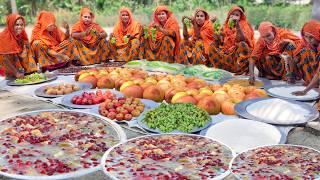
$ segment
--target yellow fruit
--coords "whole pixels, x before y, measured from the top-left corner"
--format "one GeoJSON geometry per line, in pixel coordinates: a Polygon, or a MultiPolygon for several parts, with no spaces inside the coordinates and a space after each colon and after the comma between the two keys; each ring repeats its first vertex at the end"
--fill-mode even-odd
{"type": "Polygon", "coordinates": [[[165,79],[161,79],[158,83],[158,84],[162,83],[166,83],[170,84],[170,82],[169,81],[165,79]]]}
{"type": "Polygon", "coordinates": [[[228,94],[224,91],[222,90],[218,90],[213,93],[214,94],[228,94]]]}
{"type": "Polygon", "coordinates": [[[171,103],[175,103],[177,99],[178,99],[184,96],[188,96],[189,95],[185,92],[180,92],[176,93],[173,97],[172,96],[171,103]]]}
{"type": "Polygon", "coordinates": [[[186,91],[188,95],[195,96],[199,94],[199,91],[196,89],[189,89],[186,91]]]}
{"type": "Polygon", "coordinates": [[[80,75],[78,79],[78,81],[86,77],[92,75],[89,73],[84,73],[80,75]]]}
{"type": "Polygon", "coordinates": [[[227,91],[231,88],[231,85],[227,84],[225,84],[222,86],[226,92],[227,91]]]}
{"type": "Polygon", "coordinates": [[[156,83],[157,85],[157,81],[154,79],[149,78],[151,79],[146,79],[145,83],[146,82],[149,82],[155,85],[156,83]]]}
{"type": "Polygon", "coordinates": [[[133,80],[134,84],[139,85],[143,84],[144,82],[144,80],[140,78],[135,79],[133,80]]]}
{"type": "Polygon", "coordinates": [[[266,91],[262,89],[256,89],[252,91],[261,97],[267,97],[268,95],[266,91]]]}
{"type": "Polygon", "coordinates": [[[133,81],[129,81],[125,82],[122,84],[120,88],[120,92],[121,92],[126,88],[130,86],[135,85],[133,81]]]}
{"type": "Polygon", "coordinates": [[[200,92],[200,94],[206,94],[210,96],[214,94],[213,93],[210,89],[202,89],[201,87],[200,92]]]}

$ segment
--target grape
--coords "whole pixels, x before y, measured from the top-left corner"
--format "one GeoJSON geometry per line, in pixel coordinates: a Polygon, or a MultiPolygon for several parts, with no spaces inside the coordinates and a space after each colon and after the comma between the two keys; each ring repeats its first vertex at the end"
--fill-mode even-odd
{"type": "Polygon", "coordinates": [[[229,20],[228,24],[230,29],[233,29],[235,26],[235,22],[233,20],[229,20]]]}
{"type": "Polygon", "coordinates": [[[149,35],[148,32],[148,27],[146,26],[143,27],[144,34],[144,38],[147,39],[149,35]]]}
{"type": "Polygon", "coordinates": [[[220,32],[221,24],[217,22],[215,22],[214,25],[214,32],[217,34],[221,33],[220,32]]]}
{"type": "Polygon", "coordinates": [[[16,79],[15,82],[19,84],[29,83],[43,81],[41,80],[45,80],[47,79],[45,75],[41,73],[42,74],[36,73],[34,73],[26,76],[22,79],[16,79]]]}
{"type": "Polygon", "coordinates": [[[155,42],[156,40],[156,28],[153,27],[150,29],[152,41],[155,42]]]}
{"type": "Polygon", "coordinates": [[[191,20],[187,18],[184,18],[184,23],[188,29],[189,28],[191,27],[191,20]]]}
{"type": "Polygon", "coordinates": [[[128,36],[124,36],[123,39],[124,43],[128,43],[129,39],[128,36]]]}
{"type": "Polygon", "coordinates": [[[96,29],[92,29],[91,28],[90,33],[92,36],[96,35],[97,32],[96,29]]]}
{"type": "Polygon", "coordinates": [[[111,43],[114,44],[116,43],[116,38],[114,37],[113,36],[110,40],[111,43]]]}
{"type": "Polygon", "coordinates": [[[183,104],[177,103],[179,104],[165,104],[163,102],[160,106],[154,109],[147,112],[143,120],[147,125],[150,128],[154,129],[158,129],[162,132],[171,132],[177,130],[184,132],[191,132],[195,128],[204,127],[207,123],[211,121],[211,119],[207,112],[190,103],[183,104]]]}

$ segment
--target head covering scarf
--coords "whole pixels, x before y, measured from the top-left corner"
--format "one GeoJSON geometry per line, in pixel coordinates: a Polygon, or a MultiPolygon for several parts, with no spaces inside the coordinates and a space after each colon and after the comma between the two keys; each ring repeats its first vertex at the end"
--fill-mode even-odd
{"type": "Polygon", "coordinates": [[[120,9],[119,14],[119,19],[113,30],[113,35],[116,37],[116,41],[118,45],[124,43],[123,38],[124,35],[130,34],[130,35],[135,37],[139,35],[141,26],[138,22],[134,20],[132,13],[130,10],[130,9],[124,7],[120,9]],[[129,18],[128,23],[126,27],[123,25],[122,20],[121,14],[122,12],[126,12],[129,14],[129,18]]]}
{"type": "MultiPolygon", "coordinates": [[[[194,20],[196,17],[197,13],[201,11],[202,12],[205,14],[205,21],[203,25],[201,26],[200,31],[200,36],[204,44],[205,52],[207,55],[209,52],[210,43],[214,41],[214,31],[212,23],[210,20],[209,14],[204,10],[199,8],[199,9],[196,10],[194,16],[194,20]]],[[[189,32],[192,34],[192,38],[196,37],[195,31],[193,29],[189,32]]]]}
{"type": "Polygon", "coordinates": [[[247,41],[249,47],[253,47],[254,45],[254,31],[252,27],[248,21],[242,9],[238,6],[233,6],[228,13],[228,15],[224,23],[223,28],[224,39],[223,48],[225,50],[232,50],[236,45],[236,28],[234,28],[230,29],[229,24],[229,20],[232,13],[237,10],[237,11],[241,12],[241,16],[239,22],[240,27],[247,41]]]}
{"type": "Polygon", "coordinates": [[[302,43],[300,45],[296,50],[295,53],[295,55],[299,53],[303,48],[307,47],[312,48],[310,44],[306,41],[305,37],[305,33],[308,33],[312,35],[316,40],[320,42],[320,22],[312,19],[305,23],[301,30],[302,43]]]}
{"type": "Polygon", "coordinates": [[[260,36],[258,40],[252,53],[252,56],[259,57],[261,56],[264,49],[266,49],[266,54],[271,55],[276,55],[280,53],[281,53],[281,49],[280,44],[283,40],[291,41],[295,46],[299,46],[301,41],[301,39],[297,36],[291,32],[287,30],[282,28],[276,27],[270,22],[262,22],[259,27],[258,30],[260,34],[260,36]],[[266,42],[262,37],[271,32],[274,32],[275,34],[274,40],[270,43],[266,42]]]}
{"type": "MultiPolygon", "coordinates": [[[[98,24],[94,22],[94,17],[95,17],[93,12],[88,8],[87,7],[83,7],[80,12],[80,15],[79,20],[72,28],[72,32],[70,33],[75,33],[84,32],[88,29],[92,28],[95,29],[100,33],[105,32],[102,27],[98,24]],[[92,23],[88,24],[90,25],[85,25],[82,19],[83,14],[86,14],[84,13],[88,13],[91,15],[92,19],[92,23]]],[[[81,40],[87,44],[91,45],[97,42],[97,37],[98,36],[90,34],[81,39],[81,40]]]]}
{"type": "Polygon", "coordinates": [[[0,44],[0,54],[12,54],[19,53],[22,51],[22,47],[19,45],[19,41],[23,40],[24,41],[28,41],[28,38],[26,33],[24,29],[22,31],[19,35],[16,35],[14,29],[15,24],[18,19],[22,19],[23,23],[26,24],[25,21],[25,19],[21,16],[17,14],[11,14],[7,16],[6,20],[7,26],[0,34],[0,38],[2,42],[6,42],[0,44]]]}
{"type": "MultiPolygon", "coordinates": [[[[180,36],[180,32],[179,25],[177,21],[172,12],[172,11],[169,10],[167,6],[158,6],[155,10],[153,14],[153,22],[150,23],[149,27],[153,26],[156,24],[160,25],[161,24],[159,19],[158,18],[157,14],[162,11],[165,11],[167,15],[167,20],[164,25],[164,29],[174,30],[172,31],[174,31],[176,35],[175,42],[175,51],[176,55],[178,54],[180,41],[181,37],[180,36]]],[[[161,32],[157,31],[156,38],[157,41],[163,38],[164,34],[161,32]]]]}
{"type": "Polygon", "coordinates": [[[59,44],[64,40],[64,33],[58,28],[60,27],[55,27],[54,31],[50,32],[47,31],[47,27],[51,25],[55,25],[56,20],[53,14],[53,13],[46,11],[41,11],[37,19],[36,25],[35,26],[32,32],[31,40],[31,44],[34,40],[39,40],[46,44],[49,48],[54,49],[56,49],[59,44]]]}

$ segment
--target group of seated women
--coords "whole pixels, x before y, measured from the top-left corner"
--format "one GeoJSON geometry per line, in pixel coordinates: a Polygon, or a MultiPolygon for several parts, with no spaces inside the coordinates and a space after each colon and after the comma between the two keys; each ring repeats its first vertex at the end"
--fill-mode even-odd
{"type": "Polygon", "coordinates": [[[25,18],[15,13],[7,16],[7,27],[0,34],[0,64],[4,67],[7,76],[21,77],[26,73],[36,72],[39,66],[43,69],[54,69],[66,66],[66,64],[81,65],[88,65],[106,62],[111,59],[118,61],[126,61],[142,59],[163,61],[172,63],[193,64],[203,64],[208,66],[227,70],[233,73],[250,75],[250,82],[254,83],[254,66],[259,70],[259,76],[274,80],[285,80],[291,82],[302,79],[308,85],[312,80],[316,82],[319,75],[320,43],[320,23],[315,20],[310,20],[303,25],[300,37],[286,29],[274,25],[270,22],[261,22],[258,29],[260,35],[258,39],[254,39],[254,30],[246,17],[245,10],[240,6],[233,6],[228,13],[227,17],[221,27],[217,28],[216,17],[212,17],[203,9],[197,9],[192,17],[182,16],[183,32],[181,37],[179,24],[172,11],[165,6],[159,6],[154,10],[151,23],[147,26],[143,26],[135,20],[129,8],[121,8],[119,12],[119,20],[113,29],[112,33],[108,35],[100,25],[95,22],[95,15],[89,8],[85,7],[81,10],[78,22],[73,25],[70,32],[68,23],[64,23],[61,29],[57,24],[53,13],[46,11],[40,12],[33,30],[30,42],[25,31],[25,18]]]}

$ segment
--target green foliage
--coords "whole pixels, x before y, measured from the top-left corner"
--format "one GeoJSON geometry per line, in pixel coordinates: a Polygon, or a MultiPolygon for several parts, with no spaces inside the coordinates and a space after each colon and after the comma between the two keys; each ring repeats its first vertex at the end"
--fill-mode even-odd
{"type": "MultiPolygon", "coordinates": [[[[207,10],[209,14],[217,16],[220,22],[224,22],[228,11],[233,3],[245,6],[247,16],[252,25],[257,27],[261,21],[268,20],[279,26],[300,30],[304,22],[306,22],[311,16],[311,5],[302,6],[285,4],[286,0],[264,0],[264,3],[259,5],[254,4],[255,0],[113,0],[109,1],[101,0],[16,0],[19,13],[24,16],[29,24],[34,23],[37,15],[40,10],[49,10],[54,12],[59,23],[65,21],[71,24],[75,23],[78,19],[80,10],[83,6],[88,6],[96,13],[96,21],[103,26],[112,26],[117,22],[119,17],[118,14],[119,8],[125,6],[131,8],[134,14],[135,19],[139,20],[143,24],[148,24],[151,19],[152,13],[155,7],[160,4],[167,4],[175,14],[180,24],[182,15],[192,16],[196,8],[201,7],[207,10]]],[[[5,25],[5,16],[11,12],[10,0],[0,0],[0,25],[5,25]]]]}
{"type": "Polygon", "coordinates": [[[263,21],[270,21],[274,23],[276,25],[282,27],[298,30],[300,30],[303,25],[311,16],[311,6],[297,6],[293,5],[287,6],[270,6],[262,5],[260,6],[254,6],[249,8],[245,8],[247,9],[247,16],[250,22],[257,28],[258,25],[263,21]]]}

